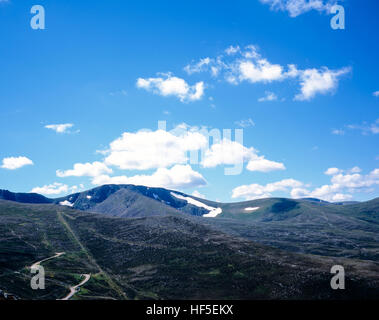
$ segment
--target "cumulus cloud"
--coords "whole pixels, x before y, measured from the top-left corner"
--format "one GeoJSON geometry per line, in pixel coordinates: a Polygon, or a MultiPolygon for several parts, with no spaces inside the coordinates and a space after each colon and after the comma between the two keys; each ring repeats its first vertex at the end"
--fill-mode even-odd
{"type": "Polygon", "coordinates": [[[277,64],[272,64],[265,59],[261,59],[255,62],[249,61],[243,61],[239,63],[239,80],[242,81],[246,80],[252,83],[263,82],[271,82],[277,80],[281,80],[283,77],[283,67],[277,64]]]}
{"type": "Polygon", "coordinates": [[[356,166],[349,170],[350,173],[360,173],[362,170],[360,167],[356,166]]]}
{"type": "Polygon", "coordinates": [[[310,190],[309,186],[297,180],[291,179],[286,179],[264,185],[257,184],[243,185],[235,188],[232,192],[232,198],[243,198],[246,200],[250,200],[262,198],[273,197],[272,193],[279,191],[289,193],[292,198],[299,198],[310,197],[332,202],[352,200],[354,193],[363,192],[370,192],[374,186],[379,185],[379,169],[375,169],[365,175],[360,173],[362,169],[356,166],[348,170],[344,170],[337,168],[330,168],[324,172],[325,174],[331,176],[331,183],[320,186],[310,190]]]}
{"type": "Polygon", "coordinates": [[[158,130],[154,131],[148,130],[142,130],[135,132],[125,132],[118,138],[110,143],[106,150],[98,151],[104,157],[102,161],[97,161],[90,163],[75,163],[72,169],[55,171],[58,177],[81,177],[85,176],[92,177],[92,183],[96,185],[105,184],[138,184],[176,188],[187,188],[205,185],[206,181],[201,174],[193,170],[189,164],[195,164],[207,168],[213,168],[222,165],[233,165],[233,168],[225,168],[225,174],[239,174],[247,163],[246,170],[265,172],[285,169],[283,164],[267,159],[252,147],[245,147],[242,142],[237,141],[239,136],[236,130],[236,141],[231,141],[231,137],[221,139],[221,132],[217,129],[210,130],[206,127],[192,127],[183,123],[168,131],[160,125],[158,130]],[[126,175],[118,175],[112,176],[113,169],[145,171],[155,169],[155,173],[130,176],[126,175]]]}
{"type": "MultiPolygon", "coordinates": [[[[212,76],[223,76],[226,81],[232,84],[237,85],[245,81],[254,84],[261,83],[265,84],[292,79],[298,81],[300,85],[300,93],[295,96],[295,100],[304,101],[310,100],[318,94],[326,94],[335,91],[342,76],[350,72],[352,68],[346,67],[334,70],[324,67],[319,68],[299,69],[293,64],[283,65],[271,62],[266,58],[261,55],[257,47],[253,45],[249,45],[241,49],[239,46],[234,47],[232,46],[226,49],[224,54],[219,55],[215,58],[205,58],[196,63],[186,66],[186,70],[192,72],[210,72],[212,76]]],[[[277,99],[276,95],[271,92],[267,92],[265,97],[260,98],[258,101],[272,101],[277,99]]]]}
{"type": "Polygon", "coordinates": [[[73,169],[72,169],[64,171],[60,170],[57,170],[56,173],[58,177],[68,177],[72,176],[79,177],[88,176],[93,177],[101,175],[105,173],[112,173],[112,169],[108,168],[104,163],[96,161],[97,162],[89,163],[75,163],[73,169]]]}
{"type": "Polygon", "coordinates": [[[250,171],[267,172],[275,171],[280,170],[284,170],[286,169],[283,163],[273,161],[265,159],[262,155],[261,157],[254,158],[249,161],[247,165],[246,169],[250,171]]]}
{"type": "Polygon", "coordinates": [[[300,72],[301,86],[301,92],[295,96],[295,100],[303,101],[305,100],[309,100],[315,97],[316,94],[325,94],[331,92],[337,88],[340,77],[350,72],[352,68],[344,68],[337,70],[330,70],[325,67],[321,69],[308,69],[300,72]]]}
{"type": "Polygon", "coordinates": [[[331,184],[321,186],[312,191],[304,190],[303,196],[309,196],[328,201],[345,201],[353,198],[353,193],[358,192],[363,192],[369,188],[379,184],[379,169],[376,169],[366,175],[360,174],[361,170],[358,166],[346,171],[336,168],[330,168],[324,173],[331,176],[331,184]]]}
{"type": "Polygon", "coordinates": [[[268,4],[272,10],[279,11],[277,10],[283,11],[287,11],[290,17],[296,17],[304,13],[314,10],[321,12],[330,13],[331,7],[338,1],[334,0],[325,0],[327,1],[321,0],[259,0],[264,4],[268,4]]]}
{"type": "Polygon", "coordinates": [[[137,87],[154,93],[163,96],[174,96],[178,98],[183,102],[200,100],[204,94],[204,82],[198,82],[192,86],[187,83],[184,79],[173,76],[170,74],[166,74],[161,77],[153,78],[139,78],[137,81],[137,87]]]}
{"type": "Polygon", "coordinates": [[[167,167],[177,164],[185,164],[188,160],[188,151],[198,150],[207,146],[207,138],[199,132],[184,130],[182,133],[177,126],[178,135],[164,130],[150,131],[139,131],[135,133],[127,132],[123,133],[121,137],[112,142],[108,151],[108,155],[105,159],[105,163],[125,170],[143,170],[167,167]]]}
{"type": "Polygon", "coordinates": [[[341,170],[337,168],[333,167],[332,168],[328,168],[324,173],[324,174],[329,175],[335,175],[341,172],[341,170]]]}
{"type": "Polygon", "coordinates": [[[166,168],[178,164],[186,164],[190,159],[191,152],[200,152],[202,156],[201,165],[205,168],[211,168],[222,165],[235,165],[247,162],[247,170],[266,172],[285,169],[284,165],[273,161],[267,160],[263,156],[259,156],[257,151],[252,147],[249,148],[244,146],[239,142],[225,138],[219,141],[216,141],[209,147],[209,136],[210,132],[196,127],[189,127],[183,124],[176,127],[170,132],[164,130],[150,131],[139,131],[135,133],[125,132],[122,136],[111,143],[109,148],[106,152],[105,165],[114,166],[124,170],[144,170],[160,168],[166,168]]]}
{"type": "Polygon", "coordinates": [[[232,141],[227,139],[224,139],[218,143],[213,144],[209,149],[205,151],[202,166],[206,168],[210,168],[222,165],[241,165],[247,161],[246,169],[250,171],[268,172],[278,170],[284,170],[285,166],[281,163],[265,159],[265,156],[258,156],[258,151],[252,147],[248,148],[236,141],[232,141]]]}
{"type": "Polygon", "coordinates": [[[276,101],[278,99],[275,93],[268,91],[266,91],[265,94],[265,96],[258,99],[259,102],[274,101],[276,101]]]}
{"type": "Polygon", "coordinates": [[[109,184],[128,184],[141,185],[153,187],[160,187],[177,189],[203,186],[207,183],[204,177],[199,173],[195,171],[188,165],[176,165],[169,169],[165,168],[159,168],[151,175],[136,175],[131,177],[123,176],[110,177],[106,175],[102,175],[94,178],[92,183],[96,185],[109,184]]]}
{"type": "Polygon", "coordinates": [[[379,91],[375,91],[374,93],[373,91],[373,96],[375,97],[379,97],[379,91]]]}
{"type": "Polygon", "coordinates": [[[252,200],[271,197],[273,192],[282,191],[289,191],[290,189],[297,188],[304,186],[302,182],[292,179],[285,179],[280,181],[264,185],[256,184],[244,185],[234,188],[232,192],[232,198],[243,198],[246,200],[252,200]]]}
{"type": "Polygon", "coordinates": [[[33,161],[28,158],[23,156],[18,156],[20,157],[8,157],[3,159],[2,162],[1,168],[11,170],[15,170],[28,165],[32,165],[34,164],[33,161]]]}
{"type": "Polygon", "coordinates": [[[190,75],[194,73],[198,73],[204,71],[209,64],[211,63],[211,59],[208,57],[206,58],[200,59],[200,61],[194,64],[190,64],[185,67],[184,70],[190,75]]]}
{"type": "Polygon", "coordinates": [[[218,143],[213,144],[209,149],[205,151],[204,157],[202,162],[202,166],[206,168],[210,168],[218,166],[222,164],[230,165],[239,164],[244,162],[248,160],[255,155],[256,151],[253,147],[249,148],[244,146],[238,142],[227,139],[224,139],[218,143]]]}
{"type": "Polygon", "coordinates": [[[233,55],[241,51],[240,47],[238,46],[232,46],[231,44],[231,46],[226,49],[225,48],[225,53],[228,55],[233,55]]]}
{"type": "Polygon", "coordinates": [[[45,195],[58,195],[63,193],[67,193],[69,190],[69,189],[68,185],[60,183],[55,182],[55,183],[48,185],[47,185],[40,187],[36,187],[34,188],[29,192],[42,194],[45,195]]]}
{"type": "Polygon", "coordinates": [[[45,128],[52,130],[58,133],[67,133],[71,132],[68,130],[74,126],[75,125],[71,123],[67,123],[65,124],[54,124],[46,125],[45,128]]]}

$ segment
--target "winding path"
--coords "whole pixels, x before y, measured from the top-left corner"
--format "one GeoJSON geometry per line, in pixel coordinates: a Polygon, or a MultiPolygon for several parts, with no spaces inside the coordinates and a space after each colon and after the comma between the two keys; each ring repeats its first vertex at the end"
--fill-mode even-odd
{"type": "Polygon", "coordinates": [[[83,274],[80,276],[84,276],[85,278],[84,280],[77,285],[75,286],[70,287],[70,293],[65,297],[61,299],[56,299],[59,300],[68,300],[74,296],[78,291],[77,289],[84,285],[87,281],[88,282],[91,276],[90,274],[83,274]]]}
{"type": "Polygon", "coordinates": [[[36,269],[38,265],[39,265],[43,262],[48,261],[48,260],[56,258],[64,254],[65,254],[65,252],[61,252],[59,253],[55,253],[57,254],[51,257],[47,258],[46,258],[42,260],[37,262],[30,266],[31,269],[36,269]]]}

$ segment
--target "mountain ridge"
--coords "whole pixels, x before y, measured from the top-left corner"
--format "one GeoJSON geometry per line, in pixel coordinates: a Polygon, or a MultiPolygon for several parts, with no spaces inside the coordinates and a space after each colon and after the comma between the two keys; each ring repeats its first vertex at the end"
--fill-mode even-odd
{"type": "Polygon", "coordinates": [[[106,185],[82,192],[55,199],[49,199],[38,195],[22,194],[13,195],[8,192],[0,192],[0,194],[14,200],[33,202],[40,201],[58,205],[63,208],[96,213],[119,218],[148,218],[169,216],[178,217],[184,217],[205,225],[221,232],[288,251],[329,256],[335,256],[366,260],[379,261],[379,198],[364,202],[344,204],[321,202],[314,199],[302,199],[270,198],[231,203],[220,203],[199,198],[168,189],[129,185],[106,185]]]}
{"type": "Polygon", "coordinates": [[[6,190],[0,190],[0,199],[13,201],[23,203],[54,203],[69,206],[79,210],[90,211],[123,217],[145,215],[140,212],[146,207],[155,207],[152,213],[152,215],[182,212],[196,216],[204,216],[210,213],[211,209],[207,208],[208,207],[215,209],[220,208],[221,212],[215,216],[228,217],[237,213],[258,213],[266,203],[273,203],[271,210],[273,212],[279,212],[288,211],[304,203],[310,203],[316,206],[349,206],[363,204],[373,201],[378,201],[378,198],[363,202],[339,202],[333,203],[313,198],[294,199],[275,197],[247,201],[224,203],[203,199],[174,190],[135,185],[117,185],[109,184],[90,189],[85,191],[71,194],[63,197],[53,198],[48,198],[42,195],[34,193],[16,193],[6,190]],[[138,210],[133,204],[133,195],[135,202],[138,202],[138,195],[142,196],[148,203],[140,203],[138,210]],[[113,202],[113,208],[110,202],[113,202]]]}

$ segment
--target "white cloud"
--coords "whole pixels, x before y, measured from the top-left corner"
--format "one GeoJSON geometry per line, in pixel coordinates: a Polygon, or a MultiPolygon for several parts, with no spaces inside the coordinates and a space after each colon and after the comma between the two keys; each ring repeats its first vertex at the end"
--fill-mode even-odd
{"type": "Polygon", "coordinates": [[[224,138],[221,142],[213,144],[209,149],[205,151],[204,157],[202,162],[202,166],[206,168],[210,168],[218,166],[222,164],[230,165],[239,164],[244,162],[255,156],[256,152],[254,148],[248,148],[244,146],[238,142],[229,140],[224,138]]]}
{"type": "Polygon", "coordinates": [[[346,125],[345,124],[344,129],[335,129],[331,132],[336,135],[343,135],[349,130],[355,130],[360,131],[362,135],[379,134],[379,117],[377,120],[371,123],[365,121],[361,124],[352,124],[346,125]]]}
{"type": "Polygon", "coordinates": [[[211,59],[208,57],[206,58],[200,59],[200,61],[194,64],[190,64],[185,67],[184,70],[190,75],[194,73],[198,73],[206,70],[207,66],[211,63],[211,59]]]}
{"type": "Polygon", "coordinates": [[[275,93],[268,91],[266,91],[265,94],[266,94],[265,96],[258,99],[259,102],[274,101],[276,101],[278,99],[275,93]]]}
{"type": "Polygon", "coordinates": [[[301,187],[296,187],[292,189],[290,193],[291,197],[296,199],[301,198],[309,197],[309,190],[306,189],[301,187]]]}
{"type": "Polygon", "coordinates": [[[344,135],[345,133],[345,131],[341,129],[334,129],[333,131],[332,129],[332,134],[337,135],[344,135]]]}
{"type": "Polygon", "coordinates": [[[261,59],[255,62],[249,61],[243,61],[239,63],[239,80],[242,81],[246,80],[252,83],[263,82],[271,82],[277,80],[281,80],[283,77],[283,67],[277,64],[272,64],[265,59],[261,59]]]}
{"type": "MultiPolygon", "coordinates": [[[[260,54],[257,47],[253,45],[249,45],[242,49],[239,47],[230,47],[225,50],[226,55],[220,55],[215,58],[205,58],[194,64],[186,66],[186,69],[195,72],[209,72],[215,77],[220,75],[224,77],[226,81],[232,84],[237,85],[245,81],[255,84],[260,83],[264,84],[291,79],[294,79],[300,82],[300,93],[295,96],[295,100],[303,101],[312,99],[318,94],[326,94],[334,91],[338,87],[338,83],[341,77],[351,71],[351,68],[347,67],[331,71],[328,67],[312,68],[302,70],[297,68],[293,63],[286,66],[271,62],[260,54]]],[[[277,99],[275,94],[270,92],[264,97],[257,101],[272,101],[277,99]]]]}
{"type": "Polygon", "coordinates": [[[97,162],[89,163],[78,163],[74,164],[74,168],[70,170],[63,171],[59,170],[56,171],[57,176],[60,177],[68,177],[73,176],[77,177],[88,176],[93,177],[101,175],[105,173],[112,173],[112,169],[108,168],[104,163],[96,161],[97,162]]]}
{"type": "Polygon", "coordinates": [[[378,97],[379,97],[379,91],[375,91],[374,93],[373,91],[373,96],[378,97]]]}
{"type": "Polygon", "coordinates": [[[341,172],[341,170],[337,168],[333,167],[332,168],[328,168],[324,173],[326,175],[335,175],[341,172]]]}
{"type": "Polygon", "coordinates": [[[260,0],[262,3],[270,5],[271,9],[274,10],[287,11],[291,17],[296,17],[300,15],[309,11],[314,10],[321,12],[329,13],[331,8],[337,2],[334,0],[325,0],[327,1],[321,0],[260,0]]]}
{"type": "Polygon", "coordinates": [[[128,184],[141,185],[153,187],[158,187],[178,189],[182,189],[194,187],[203,186],[207,183],[203,176],[199,173],[195,171],[188,165],[176,165],[169,169],[165,168],[159,168],[151,175],[138,175],[130,177],[122,176],[110,177],[106,175],[102,175],[94,178],[91,182],[96,185],[111,184],[128,184]]]}
{"type": "Polygon", "coordinates": [[[188,164],[199,164],[205,168],[211,168],[221,165],[241,165],[237,168],[243,169],[243,164],[247,162],[247,170],[266,172],[285,169],[283,164],[268,160],[263,156],[259,156],[257,151],[252,147],[248,148],[236,141],[218,138],[219,130],[215,129],[208,131],[208,127],[192,127],[182,122],[169,132],[162,128],[155,131],[147,130],[142,130],[135,132],[125,132],[117,139],[110,143],[109,147],[105,150],[98,152],[104,156],[103,162],[98,161],[91,163],[75,163],[73,169],[56,171],[57,176],[62,178],[73,176],[79,177],[86,176],[92,177],[92,183],[96,185],[107,184],[137,184],[177,188],[187,188],[205,185],[206,181],[201,174],[193,170],[188,164]],[[143,171],[157,169],[153,174],[147,174],[131,176],[121,175],[115,176],[109,175],[113,172],[112,167],[122,170],[138,170],[143,171]],[[213,138],[211,147],[209,146],[211,137],[213,138]]]}
{"type": "Polygon", "coordinates": [[[329,93],[337,88],[339,79],[341,76],[346,74],[350,72],[352,68],[344,68],[337,70],[330,70],[325,67],[321,69],[309,69],[305,70],[300,73],[301,84],[301,92],[295,96],[295,100],[303,101],[312,99],[317,93],[324,94],[329,93]]]}
{"type": "Polygon", "coordinates": [[[33,188],[30,192],[35,193],[47,195],[58,195],[63,193],[67,193],[69,190],[69,189],[68,185],[67,185],[60,183],[55,182],[55,183],[41,187],[37,187],[33,188]]]}
{"type": "Polygon", "coordinates": [[[362,170],[358,167],[354,167],[351,169],[346,171],[336,168],[330,168],[324,173],[332,176],[331,180],[331,184],[322,186],[317,188],[312,191],[304,190],[303,196],[308,196],[317,198],[328,201],[342,201],[352,199],[355,192],[362,192],[373,186],[379,185],[379,169],[376,169],[366,175],[358,174],[362,170]]]}
{"type": "Polygon", "coordinates": [[[202,166],[206,168],[210,168],[222,165],[238,165],[247,162],[246,169],[250,171],[268,172],[278,170],[284,170],[285,168],[283,164],[265,159],[264,156],[258,156],[257,151],[253,147],[247,148],[238,142],[224,139],[221,142],[213,144],[209,149],[205,151],[202,166]]]}
{"type": "Polygon", "coordinates": [[[56,124],[46,125],[45,128],[52,130],[58,133],[68,133],[70,128],[71,128],[75,125],[71,123],[67,123],[65,124],[56,124]]]}
{"type": "Polygon", "coordinates": [[[244,51],[240,50],[242,56],[247,59],[261,59],[261,55],[258,52],[258,47],[250,44],[246,46],[244,51]]]}
{"type": "Polygon", "coordinates": [[[242,120],[238,121],[235,121],[235,123],[236,125],[241,127],[243,128],[252,127],[250,126],[255,126],[255,122],[250,118],[242,120]]]}
{"type": "Polygon", "coordinates": [[[134,170],[144,170],[167,167],[177,164],[183,164],[187,162],[188,158],[187,151],[198,150],[207,145],[207,138],[198,132],[188,131],[186,130],[181,134],[178,126],[175,130],[179,132],[176,136],[174,133],[163,130],[151,131],[139,131],[135,133],[124,132],[122,136],[111,143],[105,162],[108,165],[116,166],[121,169],[134,170]]]}
{"type": "Polygon", "coordinates": [[[243,198],[246,200],[251,200],[271,197],[273,192],[280,191],[289,191],[290,189],[297,188],[304,186],[302,182],[292,179],[285,179],[280,181],[263,185],[258,184],[244,185],[234,188],[232,192],[232,198],[243,198]]]}
{"type": "Polygon", "coordinates": [[[372,174],[366,175],[362,175],[358,173],[344,174],[340,173],[332,177],[331,182],[332,182],[332,186],[339,189],[342,188],[350,188],[354,189],[358,188],[369,187],[376,184],[379,184],[379,179],[376,179],[376,177],[371,175],[372,174]]]}
{"type": "Polygon", "coordinates": [[[267,172],[275,171],[280,170],[284,170],[286,169],[283,163],[273,161],[265,159],[264,157],[257,157],[259,158],[251,159],[248,163],[246,169],[250,171],[267,172]]]}
{"type": "Polygon", "coordinates": [[[360,167],[356,166],[349,170],[350,173],[360,173],[362,170],[360,167]]]}
{"type": "Polygon", "coordinates": [[[18,156],[20,157],[8,157],[3,159],[2,162],[1,168],[11,170],[19,169],[20,168],[27,165],[32,165],[34,164],[33,161],[28,158],[23,156],[18,156]]]}
{"type": "Polygon", "coordinates": [[[242,185],[232,190],[232,198],[244,198],[248,200],[271,197],[273,192],[281,191],[284,192],[288,192],[292,198],[299,198],[310,197],[317,198],[322,200],[334,202],[350,200],[353,198],[353,194],[359,192],[371,192],[373,187],[379,185],[379,169],[374,169],[368,174],[364,175],[359,173],[362,170],[358,167],[354,167],[349,170],[343,170],[336,168],[330,168],[324,173],[331,176],[331,184],[323,185],[312,190],[309,190],[309,186],[299,181],[292,179],[287,179],[263,185],[258,184],[242,185]]]}
{"type": "Polygon", "coordinates": [[[320,187],[315,189],[315,190],[307,194],[311,197],[317,198],[322,200],[334,202],[336,201],[340,201],[352,199],[352,195],[350,194],[339,193],[340,187],[336,185],[324,185],[320,187]]]}
{"type": "Polygon", "coordinates": [[[226,49],[225,48],[225,53],[228,55],[233,55],[241,51],[240,47],[238,46],[232,46],[231,44],[231,46],[226,49]]]}
{"type": "Polygon", "coordinates": [[[361,125],[347,125],[347,128],[353,130],[360,130],[363,135],[374,134],[378,134],[379,132],[379,117],[374,123],[368,124],[370,123],[365,122],[361,125]]]}
{"type": "Polygon", "coordinates": [[[174,96],[178,98],[183,102],[200,100],[203,96],[204,92],[204,82],[198,82],[194,85],[190,86],[185,80],[171,75],[169,74],[164,75],[165,78],[161,77],[144,79],[145,78],[139,78],[137,81],[137,87],[164,96],[174,96]]]}

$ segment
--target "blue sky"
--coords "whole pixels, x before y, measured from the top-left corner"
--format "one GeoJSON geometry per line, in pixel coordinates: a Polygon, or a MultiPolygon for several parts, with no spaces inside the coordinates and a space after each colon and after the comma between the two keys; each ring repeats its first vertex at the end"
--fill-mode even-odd
{"type": "Polygon", "coordinates": [[[276,7],[271,5],[272,0],[225,1],[149,1],[4,1],[0,2],[1,71],[0,82],[0,188],[20,192],[40,192],[52,198],[105,183],[132,183],[167,187],[215,200],[234,201],[272,196],[298,197],[311,196],[331,201],[371,199],[379,195],[379,153],[378,148],[379,118],[378,48],[377,33],[379,29],[377,1],[338,1],[345,9],[345,30],[333,30],[329,22],[334,15],[328,14],[326,1],[321,5],[306,1],[294,10],[290,0],[279,0],[276,7]],[[204,147],[204,131],[243,128],[243,142],[222,140],[213,144],[197,164],[186,160],[188,151],[204,147]],[[37,3],[45,8],[45,30],[35,30],[30,27],[31,7],[37,3]],[[225,169],[243,161],[243,171],[236,175],[225,175],[225,169]],[[167,132],[158,131],[158,121],[166,121],[167,132]]]}

